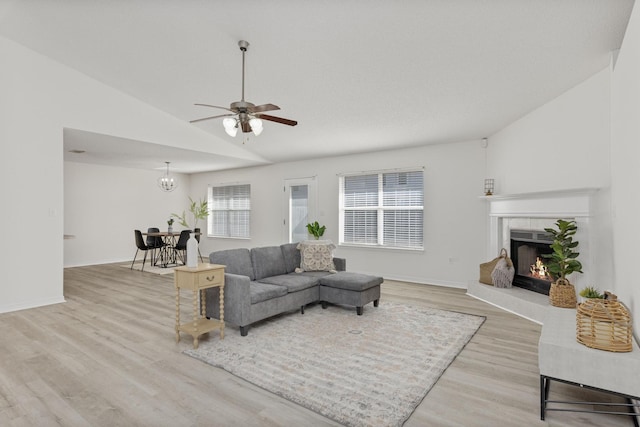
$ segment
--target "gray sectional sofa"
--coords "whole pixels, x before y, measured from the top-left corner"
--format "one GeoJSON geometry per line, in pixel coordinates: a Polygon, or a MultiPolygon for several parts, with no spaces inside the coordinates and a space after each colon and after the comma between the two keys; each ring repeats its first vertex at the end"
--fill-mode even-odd
{"type": "MultiPolygon", "coordinates": [[[[311,271],[296,273],[301,260],[297,243],[249,249],[232,249],[212,252],[209,257],[211,263],[225,265],[224,310],[224,322],[240,327],[241,336],[247,336],[249,325],[280,313],[300,309],[303,315],[305,305],[320,301],[322,278],[332,276],[328,286],[334,288],[326,294],[334,297],[323,302],[324,308],[327,302],[356,305],[358,314],[362,314],[362,306],[371,301],[377,306],[380,295],[380,285],[384,279],[378,277],[348,273],[344,281],[339,278],[346,268],[346,260],[342,258],[332,258],[338,274],[327,271],[311,271]],[[357,294],[361,299],[354,298],[357,294]],[[341,295],[345,298],[343,302],[341,295]]],[[[206,289],[206,317],[219,318],[219,289],[206,289]]]]}

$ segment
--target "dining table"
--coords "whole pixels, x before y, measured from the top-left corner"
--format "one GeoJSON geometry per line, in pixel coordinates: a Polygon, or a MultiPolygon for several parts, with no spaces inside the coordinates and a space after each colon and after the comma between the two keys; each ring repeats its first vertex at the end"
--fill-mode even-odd
{"type": "MultiPolygon", "coordinates": [[[[181,233],[181,231],[161,231],[157,232],[151,232],[141,233],[145,236],[156,237],[160,237],[164,243],[159,249],[159,254],[155,259],[153,265],[163,268],[173,267],[178,265],[178,261],[175,248],[177,240],[181,233]]],[[[199,236],[202,234],[192,232],[192,234],[199,236]]]]}

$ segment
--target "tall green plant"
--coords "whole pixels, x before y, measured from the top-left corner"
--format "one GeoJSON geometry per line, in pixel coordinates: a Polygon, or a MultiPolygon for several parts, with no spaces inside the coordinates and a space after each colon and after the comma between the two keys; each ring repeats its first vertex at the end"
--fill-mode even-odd
{"type": "Polygon", "coordinates": [[[176,214],[172,212],[171,216],[177,219],[180,224],[184,227],[188,229],[193,229],[197,228],[198,221],[201,219],[206,219],[209,214],[208,205],[208,201],[200,199],[198,202],[193,201],[191,197],[189,197],[190,204],[189,207],[189,212],[193,220],[193,228],[190,227],[187,218],[187,214],[184,210],[181,215],[176,214]]]}
{"type": "Polygon", "coordinates": [[[570,284],[569,280],[565,277],[575,272],[582,273],[582,265],[577,259],[580,253],[573,251],[580,244],[576,241],[572,240],[577,231],[577,225],[575,221],[566,221],[561,219],[555,222],[557,229],[549,228],[545,228],[545,231],[553,235],[553,242],[549,247],[554,251],[550,254],[541,255],[548,260],[546,264],[549,270],[556,280],[556,283],[560,285],[565,284],[570,284]]]}

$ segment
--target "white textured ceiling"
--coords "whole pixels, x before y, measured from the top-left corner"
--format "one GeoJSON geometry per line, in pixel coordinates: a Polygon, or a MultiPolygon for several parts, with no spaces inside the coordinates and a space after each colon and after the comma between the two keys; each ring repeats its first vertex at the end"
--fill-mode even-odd
{"type": "MultiPolygon", "coordinates": [[[[192,105],[197,102],[226,106],[241,98],[241,54],[236,43],[243,38],[251,43],[247,54],[246,99],[256,104],[271,102],[282,108],[272,114],[299,121],[295,128],[266,121],[263,135],[249,138],[243,148],[273,162],[477,139],[490,135],[606,67],[612,51],[619,49],[634,0],[364,0],[320,1],[278,0],[273,1],[159,0],[0,0],[0,34],[186,121],[214,114],[218,111],[192,105]]],[[[104,163],[117,165],[136,157],[136,167],[157,168],[159,159],[150,157],[158,145],[142,143],[130,151],[126,143],[118,143],[103,157],[104,163]]],[[[220,119],[193,125],[224,139],[233,140],[224,133],[220,119]]],[[[102,136],[70,132],[75,143],[100,145],[102,136]]],[[[185,172],[230,167],[211,164],[183,168],[185,172]]],[[[195,161],[200,153],[174,152],[195,161]]],[[[234,143],[242,145],[240,133],[234,143]]]]}

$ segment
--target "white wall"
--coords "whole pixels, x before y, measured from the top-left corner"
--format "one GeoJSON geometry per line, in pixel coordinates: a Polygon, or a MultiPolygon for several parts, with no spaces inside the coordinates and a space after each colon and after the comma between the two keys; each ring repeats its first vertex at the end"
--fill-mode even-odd
{"type": "Polygon", "coordinates": [[[597,244],[592,246],[593,258],[598,264],[596,282],[589,284],[604,290],[612,290],[631,310],[636,332],[640,326],[640,287],[638,283],[637,250],[640,233],[638,222],[640,207],[640,194],[638,190],[640,178],[640,26],[640,10],[635,6],[615,68],[611,66],[490,137],[487,174],[495,176],[498,193],[509,194],[589,187],[598,188],[590,224],[590,232],[595,233],[597,244]],[[519,161],[536,166],[537,172],[534,176],[523,172],[523,168],[514,165],[519,161]]]}
{"type": "Polygon", "coordinates": [[[581,259],[595,283],[588,283],[601,289],[616,289],[610,282],[613,271],[610,194],[611,194],[610,164],[611,68],[607,68],[523,117],[490,137],[488,150],[487,173],[496,179],[496,194],[516,194],[541,191],[592,188],[600,189],[594,194],[589,221],[589,236],[590,250],[590,259],[581,259]],[[590,260],[598,260],[591,265],[590,260]]]}
{"type": "Polygon", "coordinates": [[[328,227],[324,237],[338,242],[338,173],[425,166],[425,250],[420,252],[339,247],[335,255],[347,258],[347,269],[381,275],[385,277],[425,283],[464,287],[469,279],[477,276],[483,252],[485,229],[485,204],[478,196],[482,195],[485,154],[479,140],[454,144],[428,146],[417,148],[287,163],[243,169],[193,175],[191,180],[193,197],[205,196],[208,184],[218,184],[243,182],[251,184],[252,198],[251,240],[202,238],[201,245],[203,254],[219,249],[276,245],[284,242],[283,220],[284,216],[283,187],[284,179],[317,176],[320,222],[328,227]]]}
{"type": "Polygon", "coordinates": [[[496,194],[515,194],[550,190],[584,188],[591,187],[608,188],[610,184],[609,153],[610,139],[610,85],[611,73],[609,69],[605,69],[568,91],[489,137],[487,171],[495,180],[496,194]]]}
{"type": "Polygon", "coordinates": [[[0,180],[4,183],[0,221],[3,227],[3,239],[6,244],[0,250],[4,276],[0,284],[0,312],[10,311],[63,301],[63,245],[64,223],[63,131],[66,127],[162,144],[172,145],[229,155],[254,159],[251,154],[231,146],[186,123],[25,48],[0,36],[0,55],[2,59],[0,70],[0,142],[2,146],[0,180]]]}
{"type": "Polygon", "coordinates": [[[634,314],[634,331],[640,331],[640,289],[638,261],[638,250],[640,239],[640,193],[638,189],[640,181],[640,7],[636,3],[629,22],[621,50],[613,73],[612,96],[612,197],[614,248],[614,274],[613,279],[616,286],[616,291],[622,301],[627,304],[634,314]]]}
{"type": "MultiPolygon", "coordinates": [[[[157,227],[164,231],[171,213],[181,213],[188,205],[189,175],[175,174],[179,181],[179,187],[171,193],[162,192],[157,185],[157,178],[162,174],[160,172],[69,162],[64,162],[64,233],[75,237],[64,241],[64,267],[124,261],[133,259],[135,249],[133,229],[138,229],[144,232],[150,227],[157,227]]],[[[179,231],[182,227],[176,223],[173,228],[179,231]]]]}

